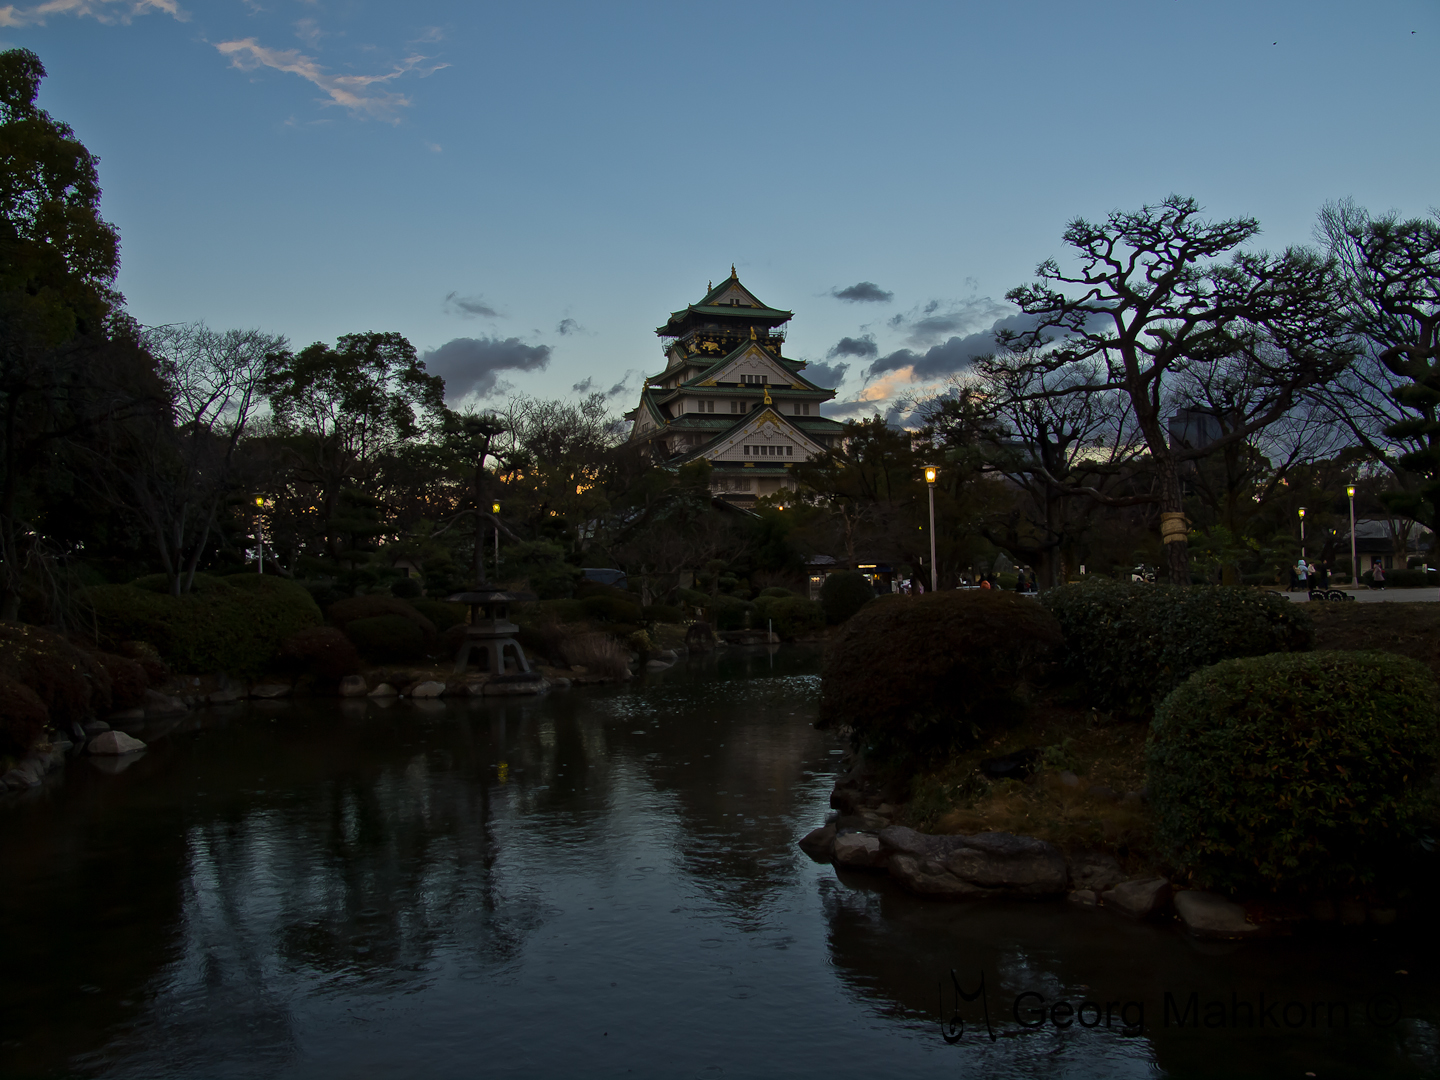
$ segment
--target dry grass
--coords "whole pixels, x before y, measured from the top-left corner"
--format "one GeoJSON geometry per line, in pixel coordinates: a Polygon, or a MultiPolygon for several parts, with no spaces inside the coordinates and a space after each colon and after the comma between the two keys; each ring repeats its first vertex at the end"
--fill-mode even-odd
{"type": "Polygon", "coordinates": [[[914,777],[905,822],[924,831],[952,834],[999,831],[1039,837],[1066,849],[1102,847],[1147,866],[1154,843],[1145,807],[1087,793],[1091,786],[1108,787],[1120,795],[1144,786],[1144,753],[1147,725],[1140,723],[1106,723],[1107,718],[1090,711],[1049,706],[1036,710],[1028,721],[950,761],[944,768],[914,777]],[[1030,746],[1044,751],[1044,764],[1034,777],[1025,782],[987,780],[979,770],[981,760],[1005,756],[1030,746]],[[1059,775],[1069,769],[1081,780],[1078,786],[1063,785],[1059,775]]]}
{"type": "Polygon", "coordinates": [[[565,662],[572,667],[583,667],[587,672],[622,681],[629,677],[629,651],[612,636],[599,632],[588,632],[566,639],[559,643],[559,650],[565,662]]]}

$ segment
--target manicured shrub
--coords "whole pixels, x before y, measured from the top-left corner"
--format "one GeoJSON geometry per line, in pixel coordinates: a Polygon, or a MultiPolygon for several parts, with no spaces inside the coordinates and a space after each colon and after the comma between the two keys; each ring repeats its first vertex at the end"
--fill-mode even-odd
{"type": "Polygon", "coordinates": [[[585,596],[581,603],[587,617],[603,622],[626,623],[638,623],[641,619],[640,607],[630,597],[619,590],[612,590],[608,593],[585,596]]]}
{"type": "Polygon", "coordinates": [[[413,661],[422,658],[427,652],[433,637],[428,640],[418,621],[401,614],[383,614],[347,621],[344,633],[365,658],[375,662],[413,661]]]}
{"type": "Polygon", "coordinates": [[[827,621],[832,625],[843,623],[876,597],[874,589],[861,573],[855,571],[840,571],[827,576],[821,588],[820,602],[827,621]]]}
{"type": "Polygon", "coordinates": [[[767,587],[759,593],[759,598],[769,598],[782,599],[794,597],[798,595],[790,590],[780,587],[767,587]]]}
{"type": "Polygon", "coordinates": [[[425,598],[415,598],[407,601],[413,608],[432,623],[441,634],[453,626],[467,623],[469,615],[468,605],[425,598]]]}
{"type": "MultiPolygon", "coordinates": [[[[351,631],[351,624],[357,621],[391,616],[406,619],[414,624],[422,642],[421,652],[432,649],[438,636],[435,624],[408,602],[392,597],[376,595],[357,597],[337,602],[326,612],[330,622],[347,634],[365,656],[373,656],[366,648],[376,643],[375,633],[369,632],[365,645],[351,631]]],[[[408,634],[394,637],[398,640],[410,641],[408,634]]]]}
{"type": "Polygon", "coordinates": [[[1147,783],[1159,838],[1178,865],[1191,869],[1202,883],[1230,889],[1335,889],[1372,880],[1378,868],[1417,832],[1431,811],[1440,729],[1435,682],[1424,666],[1406,658],[1376,653],[1318,652],[1229,660],[1196,672],[1158,706],[1149,742],[1147,783]]]}
{"type": "Polygon", "coordinates": [[[652,605],[643,608],[643,616],[646,621],[654,622],[675,623],[681,622],[684,616],[678,607],[666,605],[652,605]]]}
{"type": "Polygon", "coordinates": [[[722,594],[709,599],[705,610],[709,613],[717,630],[726,631],[743,629],[753,624],[754,604],[736,597],[722,594]]]}
{"type": "Polygon", "coordinates": [[[96,635],[102,647],[112,651],[129,648],[126,643],[147,642],[174,670],[185,673],[256,672],[278,652],[280,642],[299,630],[322,621],[308,590],[284,579],[256,574],[240,574],[218,579],[197,574],[195,591],[176,597],[141,584],[92,587],[85,595],[94,613],[96,635]]]}
{"type": "Polygon", "coordinates": [[[824,657],[820,711],[822,725],[849,727],[854,745],[879,758],[935,759],[962,748],[1021,714],[1046,660],[1063,640],[1055,618],[1035,601],[997,591],[944,591],[917,597],[886,596],[864,606],[847,623],[824,657]]]}
{"type": "Polygon", "coordinates": [[[27,625],[0,623],[0,744],[0,753],[20,754],[32,747],[48,723],[60,725],[83,721],[111,707],[111,686],[109,674],[96,657],[54,632],[27,625]]]}
{"type": "MultiPolygon", "coordinates": [[[[1440,586],[1440,571],[1416,569],[1396,569],[1384,571],[1384,581],[1380,584],[1387,588],[1402,588],[1435,587],[1440,586]]],[[[1374,584],[1372,571],[1366,570],[1361,577],[1362,583],[1369,585],[1374,584]]]]}
{"type": "Polygon", "coordinates": [[[764,628],[768,620],[773,624],[774,630],[782,639],[791,640],[823,630],[826,621],[824,611],[820,603],[792,594],[781,597],[768,597],[763,594],[756,602],[755,625],[764,628]]]}
{"type": "Polygon", "coordinates": [[[293,634],[282,643],[280,655],[323,680],[337,680],[361,671],[363,664],[359,653],[350,638],[337,628],[325,626],[311,626],[293,634]]]}
{"type": "Polygon", "coordinates": [[[582,569],[565,561],[565,548],[551,541],[537,540],[505,545],[501,550],[502,565],[500,575],[504,581],[524,584],[541,599],[555,599],[570,596],[582,578],[582,569]]]}
{"type": "Polygon", "coordinates": [[[144,702],[145,693],[151,684],[145,666],[133,659],[107,652],[97,651],[91,654],[105,670],[110,680],[111,688],[110,707],[117,710],[129,709],[141,706],[144,702]]]}
{"type": "Polygon", "coordinates": [[[677,601],[689,607],[695,607],[703,610],[707,607],[711,599],[710,594],[698,590],[678,587],[675,591],[677,601]]]}
{"type": "Polygon", "coordinates": [[[1041,601],[1056,617],[1066,640],[1062,660],[1065,675],[1086,687],[1088,703],[1100,709],[1140,717],[1194,671],[1225,659],[1279,652],[1309,651],[1313,644],[1313,627],[1305,609],[1276,594],[1248,588],[1208,585],[1184,587],[1139,583],[1118,583],[1099,579],[1049,590],[1041,601]]]}
{"type": "Polygon", "coordinates": [[[423,590],[421,584],[417,579],[408,577],[398,579],[391,584],[390,591],[392,596],[403,599],[410,600],[420,597],[423,590]]]}

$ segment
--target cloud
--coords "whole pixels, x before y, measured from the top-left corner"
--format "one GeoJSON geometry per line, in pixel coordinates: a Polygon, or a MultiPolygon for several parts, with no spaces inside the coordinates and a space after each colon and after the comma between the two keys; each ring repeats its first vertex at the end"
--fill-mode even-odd
{"type": "Polygon", "coordinates": [[[936,300],[929,301],[924,306],[892,317],[886,322],[890,329],[906,333],[906,344],[913,348],[924,348],[956,335],[964,335],[979,330],[992,321],[1003,317],[1015,310],[1010,305],[994,301],[989,297],[943,302],[936,300]]]}
{"type": "Polygon", "coordinates": [[[841,417],[882,412],[881,407],[902,388],[914,380],[916,376],[912,368],[901,368],[886,374],[864,388],[855,398],[845,402],[829,403],[822,407],[822,414],[834,417],[841,417]]]}
{"type": "Polygon", "coordinates": [[[818,385],[826,388],[833,389],[842,383],[851,365],[844,362],[832,364],[828,363],[811,361],[803,373],[805,378],[818,385]]]}
{"type": "Polygon", "coordinates": [[[875,358],[878,354],[878,347],[870,334],[858,338],[844,337],[827,352],[827,360],[842,356],[848,356],[864,359],[875,358]]]}
{"type": "Polygon", "coordinates": [[[486,398],[506,388],[499,378],[499,371],[543,371],[550,361],[551,349],[548,345],[528,345],[516,337],[506,339],[492,338],[456,338],[435,349],[424,353],[421,359],[428,372],[445,378],[447,400],[453,403],[467,397],[486,398]]]}
{"type": "Polygon", "coordinates": [[[0,6],[0,27],[15,28],[45,24],[48,17],[63,15],[79,17],[92,17],[103,24],[130,23],[134,17],[155,13],[167,14],[180,21],[187,21],[189,15],[180,9],[176,0],[47,0],[27,8],[10,5],[0,6]]]}
{"type": "Polygon", "coordinates": [[[594,381],[593,377],[588,377],[581,382],[572,385],[572,391],[578,393],[587,394],[593,391],[594,387],[594,381]]]}
{"type": "MultiPolygon", "coordinates": [[[[273,49],[260,45],[255,37],[220,42],[215,46],[220,53],[230,59],[232,67],[246,72],[265,67],[299,76],[325,92],[324,105],[340,105],[355,114],[361,114],[398,124],[397,110],[410,106],[411,100],[403,94],[384,89],[387,84],[412,71],[424,76],[449,65],[441,63],[421,68],[428,58],[417,55],[408,56],[385,75],[338,75],[327,72],[315,59],[293,49],[273,49]]],[[[147,0],[157,4],[163,0],[147,0]]]]}
{"type": "Polygon", "coordinates": [[[556,331],[559,335],[564,336],[574,333],[583,333],[584,328],[574,319],[568,317],[561,320],[557,326],[556,331]]]}
{"type": "Polygon", "coordinates": [[[426,141],[422,141],[422,145],[428,150],[434,153],[443,153],[443,148],[440,144],[426,141]]]}
{"type": "Polygon", "coordinates": [[[933,379],[966,370],[977,358],[997,351],[995,334],[1004,329],[1020,332],[1030,329],[1036,324],[1033,316],[1014,314],[996,320],[988,329],[976,332],[964,337],[955,336],[940,344],[933,346],[922,355],[908,348],[903,348],[875,360],[866,371],[867,378],[872,378],[903,369],[912,371],[914,380],[933,379]]]}
{"type": "MultiPolygon", "coordinates": [[[[627,393],[629,389],[630,378],[637,372],[633,369],[626,372],[620,381],[614,384],[609,390],[604,392],[605,398],[613,398],[627,393]]],[[[572,386],[572,391],[581,394],[587,394],[599,392],[593,377],[588,377],[582,381],[572,386]]]]}
{"type": "Polygon", "coordinates": [[[314,48],[321,38],[327,35],[319,27],[317,20],[310,18],[305,18],[295,23],[295,36],[314,48]]]}
{"type": "Polygon", "coordinates": [[[483,300],[481,296],[469,297],[463,297],[453,291],[446,296],[442,306],[445,313],[459,315],[464,318],[482,317],[487,318],[501,318],[497,310],[483,300]]]}
{"type": "Polygon", "coordinates": [[[884,290],[872,282],[864,281],[848,287],[831,289],[830,296],[849,302],[890,302],[893,298],[893,292],[884,290]]]}

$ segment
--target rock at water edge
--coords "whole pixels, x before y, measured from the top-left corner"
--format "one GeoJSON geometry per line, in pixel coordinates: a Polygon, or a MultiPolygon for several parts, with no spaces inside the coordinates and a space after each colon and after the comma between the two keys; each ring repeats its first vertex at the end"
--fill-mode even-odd
{"type": "Polygon", "coordinates": [[[1073,890],[1089,890],[1098,893],[1114,887],[1125,880],[1125,874],[1117,860],[1111,855],[1099,852],[1081,852],[1072,855],[1067,859],[1070,885],[1073,890]]]}
{"type": "Polygon", "coordinates": [[[1069,893],[1068,898],[1069,902],[1085,906],[1096,906],[1098,902],[1098,895],[1094,890],[1088,889],[1078,889],[1069,893]]]}
{"type": "Polygon", "coordinates": [[[1023,837],[1001,832],[986,832],[964,838],[965,846],[955,849],[944,861],[944,866],[953,875],[980,888],[1010,895],[1035,897],[1057,895],[1066,890],[1067,870],[1064,858],[1053,845],[1033,837],[1023,837]]]}
{"type": "Polygon", "coordinates": [[[292,688],[287,684],[271,683],[273,684],[257,684],[250,689],[250,697],[260,699],[277,699],[290,695],[292,688]]]}
{"type": "Polygon", "coordinates": [[[1105,905],[1133,918],[1145,919],[1163,908],[1170,895],[1170,884],[1166,878],[1141,879],[1124,882],[1105,892],[1102,898],[1105,905]]]}
{"type": "Polygon", "coordinates": [[[110,731],[101,734],[90,740],[86,748],[88,753],[96,755],[123,755],[145,749],[147,744],[122,732],[110,731]]]}
{"type": "Polygon", "coordinates": [[[975,897],[987,895],[987,892],[957,878],[946,870],[943,864],[932,858],[901,853],[891,853],[888,865],[890,875],[911,891],[927,895],[951,897],[975,897]]]}
{"type": "Polygon", "coordinates": [[[359,675],[350,675],[342,678],[339,685],[339,695],[348,698],[367,696],[368,688],[364,677],[359,675]]]}
{"type": "Polygon", "coordinates": [[[484,685],[483,696],[533,695],[541,693],[549,689],[549,683],[542,679],[511,682],[489,682],[484,685]]]}
{"type": "Polygon", "coordinates": [[[158,717],[185,714],[188,710],[188,706],[180,698],[167,695],[151,689],[146,689],[144,696],[144,713],[146,717],[158,717]]]}
{"type": "Polygon", "coordinates": [[[836,864],[850,868],[874,869],[884,867],[887,855],[882,849],[879,839],[875,836],[862,833],[847,833],[836,838],[833,849],[833,860],[836,864]]]}
{"type": "Polygon", "coordinates": [[[1185,890],[1175,894],[1173,901],[1176,911],[1190,933],[1197,937],[1229,939],[1245,937],[1256,933],[1260,928],[1247,921],[1244,908],[1216,894],[1198,890],[1185,890]]]}
{"type": "Polygon", "coordinates": [[[417,684],[411,692],[411,698],[439,698],[445,693],[446,687],[445,683],[433,680],[427,680],[417,684]]]}
{"type": "Polygon", "coordinates": [[[390,684],[383,682],[369,692],[368,696],[373,698],[397,696],[398,692],[395,687],[390,684]]]}
{"type": "Polygon", "coordinates": [[[833,822],[814,830],[808,834],[799,841],[799,846],[812,858],[822,862],[832,859],[836,833],[836,827],[833,822]]]}

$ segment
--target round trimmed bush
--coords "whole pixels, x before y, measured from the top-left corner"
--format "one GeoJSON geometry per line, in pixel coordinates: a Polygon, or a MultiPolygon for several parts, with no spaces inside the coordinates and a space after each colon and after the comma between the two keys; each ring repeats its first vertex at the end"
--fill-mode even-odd
{"type": "Polygon", "coordinates": [[[469,612],[468,605],[427,598],[416,598],[406,601],[419,613],[433,623],[439,633],[443,633],[453,626],[467,623],[469,612]]]}
{"type": "Polygon", "coordinates": [[[709,599],[706,610],[712,615],[716,630],[724,631],[744,629],[750,624],[749,619],[755,613],[755,604],[737,597],[721,594],[709,599]]]}
{"type": "Polygon", "coordinates": [[[430,649],[436,641],[437,634],[436,625],[407,601],[387,596],[371,595],[342,600],[332,605],[327,612],[330,622],[349,636],[366,657],[371,655],[357,637],[351,633],[351,627],[354,622],[388,616],[403,618],[413,622],[422,640],[422,651],[430,649]]]}
{"type": "Polygon", "coordinates": [[[1428,670],[1414,660],[1383,653],[1315,652],[1228,660],[1193,674],[1157,707],[1147,753],[1147,782],[1160,840],[1177,863],[1190,869],[1202,883],[1224,888],[1304,889],[1341,887],[1372,880],[1379,865],[1416,834],[1431,808],[1440,732],[1436,685],[1428,670]]]}
{"type": "Polygon", "coordinates": [[[774,632],[784,639],[789,640],[823,630],[826,621],[823,609],[819,603],[793,594],[777,598],[766,597],[756,601],[756,626],[763,628],[766,620],[773,620],[774,632]]]}
{"type": "Polygon", "coordinates": [[[427,639],[420,625],[415,620],[399,614],[387,614],[351,620],[346,624],[345,634],[364,657],[377,662],[420,660],[427,652],[427,639]]]}
{"type": "Polygon", "coordinates": [[[302,665],[321,679],[338,680],[348,675],[358,674],[362,669],[361,657],[351,639],[335,627],[314,626],[306,628],[286,639],[281,648],[281,656],[302,665]]]}
{"type": "Polygon", "coordinates": [[[1142,716],[1193,672],[1226,659],[1280,652],[1303,652],[1313,648],[1314,628],[1305,608],[1272,593],[1247,588],[1215,585],[1177,586],[1095,580],[1048,590],[1040,601],[1056,616],[1066,641],[1061,663],[1066,676],[1086,686],[1088,704],[1132,716],[1142,716]]]}
{"type": "Polygon", "coordinates": [[[390,587],[391,596],[411,601],[420,596],[423,590],[420,582],[416,578],[405,577],[394,581],[390,587]]]}
{"type": "Polygon", "coordinates": [[[1035,601],[1000,591],[943,591],[916,597],[881,597],[855,614],[826,652],[822,678],[820,712],[822,726],[848,726],[856,747],[881,759],[934,759],[961,749],[1021,715],[1046,659],[1062,642],[1056,619],[1035,601]]]}
{"type": "Polygon", "coordinates": [[[840,571],[827,576],[822,586],[820,600],[826,620],[832,625],[843,623],[876,597],[874,589],[864,576],[856,571],[840,571]]]}
{"type": "Polygon", "coordinates": [[[644,619],[651,622],[672,623],[680,623],[684,617],[683,613],[678,607],[667,605],[651,605],[643,608],[643,615],[644,619]]]}

